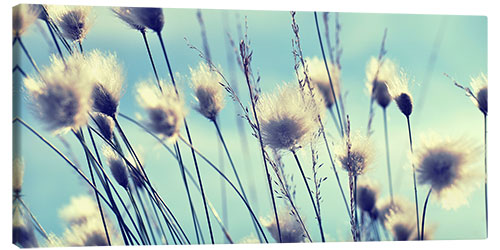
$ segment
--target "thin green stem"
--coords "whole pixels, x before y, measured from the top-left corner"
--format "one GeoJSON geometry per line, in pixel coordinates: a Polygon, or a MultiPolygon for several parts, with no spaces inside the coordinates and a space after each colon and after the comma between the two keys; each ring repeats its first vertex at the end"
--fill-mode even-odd
{"type": "MultiPolygon", "coordinates": [[[[412,161],[413,179],[414,193],[415,203],[416,215],[417,233],[418,238],[420,235],[420,224],[419,220],[418,197],[417,189],[416,172],[415,165],[412,161]]],[[[406,115],[408,128],[409,138],[410,148],[412,156],[413,156],[413,148],[412,135],[410,123],[410,117],[406,115]]]]}
{"type": "Polygon", "coordinates": [[[425,232],[424,233],[425,220],[426,212],[429,199],[430,196],[432,191],[432,187],[430,188],[425,201],[423,209],[422,223],[420,239],[423,240],[424,240],[425,232]]]}
{"type": "Polygon", "coordinates": [[[140,231],[140,235],[148,245],[151,245],[151,242],[147,233],[142,216],[139,210],[136,202],[134,197],[133,196],[129,186],[125,187],[124,188],[128,195],[131,202],[133,208],[136,214],[137,221],[138,221],[140,231]]]}
{"type": "MultiPolygon", "coordinates": [[[[137,187],[134,187],[134,189],[135,193],[140,205],[144,215],[148,228],[150,232],[151,237],[154,244],[156,245],[158,244],[156,239],[155,234],[152,228],[148,213],[139,192],[138,191],[137,187]]],[[[131,188],[132,188],[132,186],[128,187],[131,188]]]]}
{"type": "Polygon", "coordinates": [[[21,197],[20,196],[17,200],[19,201],[28,213],[30,217],[37,227],[42,236],[46,239],[49,240],[48,235],[44,229],[33,214],[32,213],[28,206],[25,204],[21,197]]]}
{"type": "Polygon", "coordinates": [[[383,108],[384,126],[385,139],[386,155],[387,166],[388,180],[390,196],[391,204],[394,204],[393,189],[392,182],[392,178],[390,162],[390,154],[389,145],[388,130],[387,117],[387,113],[386,108],[383,108]]]}
{"type": "Polygon", "coordinates": [[[312,204],[315,212],[316,218],[317,219],[320,231],[321,237],[322,242],[325,242],[325,238],[322,225],[321,217],[313,197],[312,192],[310,188],[306,177],[295,150],[292,149],[291,151],[294,157],[300,171],[302,177],[305,184],[312,204]]]}
{"type": "Polygon", "coordinates": [[[60,56],[64,63],[66,63],[62,52],[58,42],[55,36],[52,28],[50,24],[48,19],[46,19],[45,22],[50,33],[54,43],[57,49],[60,56]]]}
{"type": "Polygon", "coordinates": [[[151,51],[149,45],[146,35],[145,31],[141,31],[142,36],[146,47],[151,64],[155,77],[156,80],[158,85],[158,89],[159,88],[161,92],[162,90],[162,89],[157,71],[156,66],[155,66],[151,51]]]}

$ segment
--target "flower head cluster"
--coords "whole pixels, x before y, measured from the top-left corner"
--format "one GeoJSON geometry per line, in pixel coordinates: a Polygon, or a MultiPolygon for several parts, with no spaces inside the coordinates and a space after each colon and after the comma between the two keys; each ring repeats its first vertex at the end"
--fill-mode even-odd
{"type": "Polygon", "coordinates": [[[475,97],[471,97],[472,100],[478,107],[483,114],[487,115],[488,111],[488,81],[486,76],[482,73],[480,75],[475,78],[472,78],[470,84],[472,88],[473,93],[475,97]]]}
{"type": "Polygon", "coordinates": [[[90,29],[92,25],[93,20],[91,14],[92,7],[88,6],[51,6],[47,9],[50,17],[54,19],[58,25],[62,29],[62,33],[64,37],[71,40],[75,42],[81,42],[86,36],[90,29]]]}
{"type": "Polygon", "coordinates": [[[63,132],[73,128],[79,128],[87,123],[88,113],[91,109],[92,103],[90,99],[91,93],[93,87],[92,76],[89,66],[82,55],[76,53],[71,56],[66,58],[65,64],[58,56],[51,56],[51,66],[41,71],[41,76],[34,78],[29,77],[25,79],[24,84],[29,94],[35,115],[45,122],[48,129],[55,132],[63,132]]]}
{"type": "Polygon", "coordinates": [[[414,240],[418,238],[416,224],[416,220],[415,211],[412,209],[396,212],[392,212],[388,216],[385,224],[388,230],[393,234],[394,240],[399,241],[403,241],[414,240]]]}
{"type": "Polygon", "coordinates": [[[445,209],[453,209],[458,207],[467,203],[467,197],[474,189],[477,185],[481,174],[474,165],[477,155],[477,149],[465,140],[460,140],[441,139],[431,135],[429,138],[423,138],[422,146],[416,151],[414,160],[419,184],[429,184],[433,191],[433,195],[439,200],[445,209]]]}
{"type": "Polygon", "coordinates": [[[408,117],[411,115],[413,108],[413,102],[411,94],[408,89],[409,81],[408,77],[404,71],[400,71],[398,75],[394,76],[392,79],[387,82],[389,92],[391,96],[395,101],[398,107],[403,114],[408,117]]]}
{"type": "Polygon", "coordinates": [[[162,87],[162,92],[156,85],[149,82],[143,82],[138,85],[137,94],[136,98],[138,102],[145,110],[149,116],[148,127],[154,132],[160,134],[165,137],[174,140],[176,139],[178,135],[185,116],[185,111],[182,98],[177,94],[173,86],[161,83],[162,87]]]}
{"type": "Polygon", "coordinates": [[[328,63],[328,68],[330,72],[330,79],[329,78],[323,60],[320,60],[317,56],[310,59],[306,58],[309,64],[309,74],[312,82],[317,87],[323,98],[325,105],[329,108],[333,106],[336,100],[336,96],[338,96],[341,94],[340,89],[340,70],[337,65],[333,65],[330,63],[328,63]],[[330,80],[331,79],[333,86],[335,93],[335,97],[330,84],[330,80]]]}
{"type": "MultiPolygon", "coordinates": [[[[281,239],[283,243],[292,243],[303,242],[305,238],[305,233],[301,225],[294,216],[291,215],[289,211],[281,211],[278,216],[279,220],[280,229],[281,235],[281,239]]],[[[267,229],[271,234],[274,239],[278,242],[280,238],[278,232],[275,216],[273,216],[267,219],[261,219],[262,225],[267,228],[267,229]]]]}
{"type": "Polygon", "coordinates": [[[389,59],[386,59],[380,62],[377,58],[372,57],[367,65],[366,72],[366,77],[367,79],[365,84],[368,90],[369,95],[382,107],[385,108],[389,105],[392,100],[391,94],[389,93],[388,82],[392,81],[393,78],[397,76],[397,68],[396,64],[389,59]]]}
{"type": "Polygon", "coordinates": [[[13,21],[13,37],[19,37],[26,32],[30,25],[34,23],[38,18],[41,10],[32,5],[28,4],[21,4],[13,7],[13,17],[12,15],[13,21]]]}
{"type": "Polygon", "coordinates": [[[337,142],[336,153],[338,156],[338,162],[342,165],[343,169],[347,171],[351,176],[360,175],[365,173],[369,165],[373,162],[374,154],[374,149],[370,140],[369,137],[363,136],[359,132],[353,134],[348,137],[344,138],[344,142],[338,143],[337,142]]]}
{"type": "Polygon", "coordinates": [[[97,128],[103,137],[109,141],[111,141],[113,137],[113,132],[115,125],[115,123],[113,119],[109,116],[105,115],[101,113],[95,113],[93,116],[95,122],[97,126],[97,128]]]}
{"type": "Polygon", "coordinates": [[[318,116],[322,114],[323,109],[318,105],[309,91],[302,92],[299,88],[286,85],[283,87],[279,88],[277,93],[264,95],[260,97],[257,103],[257,111],[259,119],[263,142],[267,146],[275,150],[294,150],[311,141],[319,128],[317,120],[318,116]]]}
{"type": "Polygon", "coordinates": [[[198,67],[199,68],[194,69],[190,68],[191,77],[191,81],[198,104],[196,110],[208,119],[214,121],[220,111],[224,106],[224,90],[220,84],[222,80],[220,75],[210,69],[210,66],[205,63],[201,62],[198,67]]]}

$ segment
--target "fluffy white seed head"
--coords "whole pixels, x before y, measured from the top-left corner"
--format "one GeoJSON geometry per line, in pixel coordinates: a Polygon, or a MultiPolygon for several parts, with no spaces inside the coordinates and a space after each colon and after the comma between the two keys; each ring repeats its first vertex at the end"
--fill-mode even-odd
{"type": "Polygon", "coordinates": [[[388,215],[387,220],[385,224],[388,230],[393,234],[394,240],[399,241],[403,241],[414,240],[417,236],[416,219],[415,210],[410,209],[403,211],[397,212],[392,212],[388,215]]]}
{"type": "Polygon", "coordinates": [[[35,248],[39,246],[37,239],[34,233],[34,229],[32,223],[27,219],[26,214],[21,211],[22,209],[18,203],[13,205],[13,209],[14,209],[12,221],[13,225],[12,232],[12,243],[23,248],[35,248]]]}
{"type": "Polygon", "coordinates": [[[93,86],[91,72],[88,68],[88,65],[82,55],[76,53],[66,58],[66,66],[60,58],[55,55],[51,57],[51,65],[41,71],[41,77],[29,77],[25,79],[24,84],[29,96],[30,102],[35,115],[45,123],[47,129],[57,133],[67,131],[72,128],[79,128],[87,123],[88,113],[93,102],[89,101],[93,86]]]}
{"type": "Polygon", "coordinates": [[[190,68],[192,86],[194,91],[197,103],[195,109],[208,119],[214,121],[220,111],[224,106],[224,90],[220,83],[222,79],[220,75],[210,69],[210,67],[206,63],[200,62],[199,66],[196,69],[190,68]]]}
{"type": "Polygon", "coordinates": [[[414,208],[414,205],[412,208],[409,201],[403,198],[398,196],[394,196],[391,200],[390,196],[379,200],[376,205],[377,206],[376,211],[377,209],[377,217],[380,221],[380,222],[384,224],[386,223],[389,216],[394,213],[401,213],[410,209],[414,208]]]}
{"type": "Polygon", "coordinates": [[[13,192],[19,194],[21,191],[23,182],[24,170],[25,167],[23,158],[21,157],[15,157],[13,161],[13,192]]]}
{"type": "Polygon", "coordinates": [[[473,144],[462,138],[456,139],[442,139],[434,135],[430,135],[421,139],[421,146],[415,151],[414,160],[419,184],[424,185],[429,185],[433,191],[433,197],[438,200],[444,209],[454,209],[467,204],[467,196],[478,186],[481,175],[480,168],[475,166],[477,157],[479,155],[478,150],[473,144]]]}
{"type": "Polygon", "coordinates": [[[391,96],[395,101],[398,107],[403,114],[408,117],[412,113],[413,107],[413,103],[412,96],[409,90],[409,80],[407,75],[404,71],[400,70],[398,74],[397,74],[389,80],[387,82],[388,90],[391,96]]]}
{"type": "Polygon", "coordinates": [[[142,25],[138,19],[135,12],[132,11],[133,8],[129,7],[112,7],[111,9],[114,14],[129,26],[133,29],[135,29],[141,32],[145,32],[146,30],[146,26],[142,25]]]}
{"type": "Polygon", "coordinates": [[[154,132],[159,134],[169,139],[174,140],[176,139],[178,135],[185,116],[184,102],[181,97],[177,95],[173,86],[161,83],[162,87],[162,91],[160,91],[157,85],[149,81],[143,82],[138,84],[137,94],[136,98],[138,102],[147,113],[149,119],[147,123],[149,128],[154,132]]]}
{"type": "Polygon", "coordinates": [[[105,115],[101,113],[94,113],[93,117],[97,126],[97,128],[103,137],[110,141],[112,140],[113,136],[113,132],[115,125],[115,123],[113,119],[109,116],[105,115]]]}
{"type": "Polygon", "coordinates": [[[31,25],[37,20],[41,10],[32,5],[28,4],[21,4],[13,7],[13,14],[12,18],[13,24],[13,37],[19,37],[26,32],[31,25]]]}
{"type": "Polygon", "coordinates": [[[99,217],[100,215],[97,204],[95,201],[95,199],[87,195],[83,195],[79,196],[75,196],[70,198],[70,203],[59,210],[59,217],[69,224],[72,225],[79,225],[87,223],[90,220],[95,217],[99,217]]]}
{"type": "Polygon", "coordinates": [[[237,243],[244,244],[257,244],[261,243],[259,239],[253,234],[249,235],[245,237],[237,243]]]}
{"type": "Polygon", "coordinates": [[[76,224],[72,225],[64,231],[63,236],[64,245],[73,247],[80,246],[107,246],[108,244],[107,238],[103,227],[102,220],[98,217],[92,217],[86,223],[80,224],[76,224]]]}
{"type": "MultiPolygon", "coordinates": [[[[278,213],[279,222],[281,235],[281,239],[283,243],[292,243],[303,242],[305,238],[305,233],[301,225],[294,216],[290,215],[290,211],[283,210],[278,213]]],[[[276,219],[274,215],[267,218],[261,218],[260,220],[262,224],[271,234],[274,239],[279,242],[280,238],[278,233],[276,219]]]]}
{"type": "Polygon", "coordinates": [[[48,8],[49,16],[54,20],[61,29],[64,37],[72,41],[77,42],[81,42],[85,38],[91,27],[93,23],[93,18],[91,15],[92,7],[88,6],[64,6],[52,7],[52,6],[48,8]]]}
{"type": "Polygon", "coordinates": [[[475,78],[471,78],[471,82],[470,84],[472,88],[473,94],[474,94],[476,98],[471,97],[472,100],[478,107],[483,114],[487,115],[488,111],[488,80],[486,76],[482,73],[480,75],[475,78]]]}
{"type": "MultiPolygon", "coordinates": [[[[330,84],[330,80],[327,73],[323,60],[316,57],[311,58],[306,58],[306,60],[309,64],[309,74],[312,82],[317,87],[323,98],[325,104],[329,109],[334,104],[336,99],[333,94],[330,84]]],[[[340,89],[340,70],[337,65],[334,65],[328,62],[328,68],[330,72],[330,76],[335,93],[335,95],[337,98],[341,94],[340,89]]]]}
{"type": "Polygon", "coordinates": [[[92,72],[92,80],[94,83],[94,87],[92,92],[93,106],[93,110],[107,115],[113,118],[116,114],[121,96],[122,98],[123,90],[124,74],[122,66],[118,61],[115,53],[105,53],[98,50],[94,50],[85,55],[85,60],[92,72]]]}
{"type": "Polygon", "coordinates": [[[357,187],[357,205],[362,211],[367,212],[374,219],[377,215],[377,211],[376,205],[380,191],[378,186],[374,182],[369,179],[365,178],[361,178],[358,182],[357,187]]]}
{"type": "Polygon", "coordinates": [[[135,22],[152,30],[159,33],[163,29],[164,23],[164,19],[163,10],[160,8],[130,8],[130,11],[135,20],[135,22]]]}
{"type": "Polygon", "coordinates": [[[319,128],[317,120],[319,115],[321,115],[323,110],[316,102],[309,93],[311,92],[302,93],[300,89],[291,85],[286,85],[279,88],[276,93],[262,95],[257,102],[257,110],[259,119],[263,142],[267,146],[275,150],[293,150],[299,148],[312,140],[319,128]]]}
{"type": "Polygon", "coordinates": [[[392,97],[389,92],[389,89],[387,85],[393,78],[397,76],[397,66],[394,62],[389,59],[386,59],[381,62],[373,56],[369,61],[366,68],[366,86],[369,94],[381,107],[385,108],[391,103],[392,97]]]}
{"type": "Polygon", "coordinates": [[[337,143],[335,149],[337,155],[337,159],[345,171],[346,171],[351,175],[359,175],[364,174],[371,163],[372,165],[374,158],[374,148],[372,143],[369,137],[361,135],[361,133],[357,132],[351,134],[349,139],[345,137],[342,142],[337,143]]]}
{"type": "Polygon", "coordinates": [[[128,186],[128,169],[126,164],[122,158],[114,151],[114,149],[106,145],[103,149],[103,153],[107,160],[107,163],[110,169],[113,176],[119,185],[125,188],[129,187],[128,186]]]}

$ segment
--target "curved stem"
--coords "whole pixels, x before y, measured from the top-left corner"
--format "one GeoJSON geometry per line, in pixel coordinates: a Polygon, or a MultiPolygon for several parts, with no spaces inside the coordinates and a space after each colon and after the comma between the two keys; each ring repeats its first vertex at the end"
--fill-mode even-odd
{"type": "Polygon", "coordinates": [[[429,199],[430,196],[432,191],[432,187],[430,188],[425,201],[423,209],[422,224],[421,230],[422,229],[420,237],[421,240],[424,240],[424,233],[425,219],[427,206],[429,199]]]}
{"type": "Polygon", "coordinates": [[[62,52],[58,42],[57,43],[57,39],[56,39],[52,28],[47,18],[45,21],[45,22],[50,33],[56,47],[60,56],[64,63],[66,63],[62,52]]]}
{"type": "MultiPolygon", "coordinates": [[[[197,173],[200,186],[202,192],[202,196],[204,205],[205,213],[210,234],[211,242],[213,244],[215,243],[214,240],[213,232],[210,220],[205,194],[202,183],[201,174],[200,176],[196,155],[192,147],[191,152],[195,167],[197,173]]],[[[160,32],[156,32],[158,37],[161,45],[163,54],[166,62],[170,77],[176,93],[179,96],[175,80],[170,63],[162,36],[160,32]]],[[[193,144],[192,139],[190,133],[188,123],[184,117],[184,124],[188,140],[191,145],[193,144]]]]}
{"type": "Polygon", "coordinates": [[[17,39],[19,43],[25,54],[29,60],[35,70],[40,77],[42,77],[41,73],[36,63],[32,57],[29,53],[27,49],[21,39],[21,37],[17,37],[17,39]]]}
{"type": "MultiPolygon", "coordinates": [[[[412,161],[413,178],[414,194],[415,202],[416,216],[417,236],[418,237],[420,237],[420,225],[419,220],[418,197],[417,188],[416,175],[416,171],[414,163],[412,161]]],[[[411,153],[413,156],[413,150],[412,135],[411,131],[410,120],[409,116],[406,116],[407,120],[408,130],[409,136],[409,140],[411,153]]]]}
{"type": "Polygon", "coordinates": [[[318,221],[320,231],[322,242],[325,242],[325,239],[322,224],[321,217],[318,211],[316,204],[312,195],[312,192],[307,181],[307,179],[304,172],[297,155],[295,151],[295,150],[292,149],[291,151],[294,157],[299,169],[302,176],[303,180],[305,184],[312,204],[315,212],[316,218],[318,221]]]}
{"type": "Polygon", "coordinates": [[[145,31],[141,31],[140,33],[141,33],[146,47],[151,64],[155,77],[156,80],[158,85],[158,89],[159,88],[161,92],[162,90],[162,89],[157,71],[156,66],[155,66],[151,51],[149,45],[146,35],[145,31]]]}
{"type": "Polygon", "coordinates": [[[179,139],[187,145],[195,150],[196,153],[206,162],[223,178],[226,180],[226,181],[242,200],[249,211],[252,217],[252,218],[256,223],[266,242],[267,243],[268,243],[267,239],[261,226],[249,203],[246,201],[242,195],[234,185],[217,167],[196,149],[190,144],[181,136],[179,134],[179,139]]]}
{"type": "Polygon", "coordinates": [[[384,126],[385,140],[386,154],[387,168],[388,178],[389,188],[390,194],[391,204],[394,204],[393,193],[392,179],[390,161],[390,156],[389,143],[388,132],[387,117],[387,113],[386,108],[383,108],[384,126]]]}

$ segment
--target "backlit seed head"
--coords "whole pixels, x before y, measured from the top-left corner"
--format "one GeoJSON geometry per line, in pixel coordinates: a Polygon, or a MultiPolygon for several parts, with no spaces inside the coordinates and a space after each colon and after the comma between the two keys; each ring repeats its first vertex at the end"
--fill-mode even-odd
{"type": "Polygon", "coordinates": [[[352,134],[349,138],[345,138],[342,142],[337,143],[335,148],[338,158],[337,158],[339,162],[345,171],[347,171],[349,175],[360,175],[365,173],[369,165],[373,162],[374,154],[374,149],[370,140],[369,137],[363,136],[358,132],[352,134]]]}
{"type": "Polygon", "coordinates": [[[109,116],[105,115],[101,113],[95,113],[94,118],[96,124],[99,131],[103,137],[110,141],[112,140],[113,136],[113,132],[115,125],[115,123],[113,119],[109,116]]]}
{"type": "Polygon", "coordinates": [[[360,179],[357,185],[357,204],[359,208],[363,211],[367,212],[372,218],[377,216],[376,207],[376,203],[378,199],[379,194],[379,190],[377,186],[372,182],[368,179],[364,178],[360,179]]]}
{"type": "Polygon", "coordinates": [[[128,25],[133,29],[135,29],[141,32],[145,32],[146,30],[146,26],[142,25],[138,19],[135,12],[131,10],[135,8],[129,7],[112,7],[111,9],[115,15],[128,25]]]}
{"type": "Polygon", "coordinates": [[[205,63],[201,62],[198,67],[199,68],[194,69],[190,68],[191,76],[191,81],[192,85],[198,105],[194,108],[199,112],[208,119],[214,121],[220,111],[224,106],[224,90],[220,83],[222,80],[221,76],[215,72],[211,70],[209,66],[205,63]]]}
{"type": "Polygon", "coordinates": [[[104,147],[103,153],[107,159],[107,163],[110,169],[113,176],[119,185],[126,189],[128,186],[128,169],[125,162],[124,161],[111,147],[107,146],[104,147]]]}
{"type": "Polygon", "coordinates": [[[402,93],[402,94],[395,98],[395,102],[396,102],[400,110],[404,115],[408,117],[411,115],[413,108],[413,103],[412,99],[410,95],[406,93],[402,93]]]}
{"type": "MultiPolygon", "coordinates": [[[[283,243],[292,243],[303,242],[305,238],[305,233],[301,225],[294,216],[291,215],[289,211],[284,211],[279,212],[278,215],[281,235],[281,239],[283,243]]],[[[274,215],[266,219],[260,218],[261,222],[264,227],[269,231],[274,239],[278,242],[280,238],[278,233],[276,219],[274,215]]]]}
{"type": "Polygon", "coordinates": [[[18,37],[25,33],[31,25],[37,20],[40,13],[40,9],[33,5],[27,4],[21,4],[14,7],[13,8],[12,18],[13,32],[13,37],[18,37]]]}
{"type": "Polygon", "coordinates": [[[472,88],[473,94],[474,94],[476,98],[471,97],[472,100],[478,107],[483,114],[487,115],[488,111],[488,81],[486,76],[482,73],[477,77],[472,79],[470,84],[472,88]]]}
{"type": "Polygon", "coordinates": [[[92,26],[93,18],[90,14],[91,14],[92,7],[88,6],[61,6],[63,7],[54,8],[50,7],[48,8],[49,16],[53,18],[62,31],[63,36],[68,39],[75,42],[81,42],[86,36],[92,26]]]}
{"type": "Polygon", "coordinates": [[[158,33],[162,31],[164,24],[164,17],[163,10],[160,8],[129,8],[131,13],[135,18],[137,24],[144,26],[158,33]]]}

